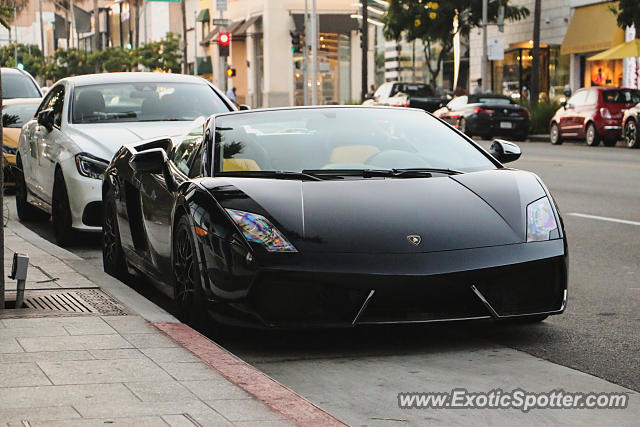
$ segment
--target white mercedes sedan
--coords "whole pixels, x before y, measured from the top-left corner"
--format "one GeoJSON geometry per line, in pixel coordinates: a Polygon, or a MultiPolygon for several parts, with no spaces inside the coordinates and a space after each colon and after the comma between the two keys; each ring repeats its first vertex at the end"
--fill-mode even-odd
{"type": "Polygon", "coordinates": [[[48,92],[36,112],[36,117],[24,125],[20,136],[16,162],[16,203],[20,221],[46,220],[51,215],[56,241],[61,245],[71,244],[77,236],[76,231],[100,231],[102,223],[102,175],[117,150],[123,145],[153,138],[181,136],[191,129],[193,120],[202,116],[207,117],[214,113],[235,110],[235,106],[219,91],[207,81],[194,76],[156,73],[114,73],[71,77],[60,80],[48,92]]]}

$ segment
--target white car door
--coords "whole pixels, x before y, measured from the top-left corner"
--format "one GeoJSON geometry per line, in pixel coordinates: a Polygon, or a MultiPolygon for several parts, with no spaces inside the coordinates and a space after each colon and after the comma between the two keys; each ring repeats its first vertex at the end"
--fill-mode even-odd
{"type": "Polygon", "coordinates": [[[38,162],[35,173],[42,199],[49,204],[52,202],[52,195],[54,180],[55,167],[57,163],[61,147],[60,144],[64,137],[61,129],[65,94],[65,86],[61,84],[51,90],[51,97],[46,107],[54,110],[54,121],[52,129],[50,131],[42,126],[39,135],[37,142],[38,146],[38,162]]]}

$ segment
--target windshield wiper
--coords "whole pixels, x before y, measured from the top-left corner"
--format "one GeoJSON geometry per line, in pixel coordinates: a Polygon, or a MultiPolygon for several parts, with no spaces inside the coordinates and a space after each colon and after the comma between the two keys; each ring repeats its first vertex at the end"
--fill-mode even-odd
{"type": "Polygon", "coordinates": [[[258,177],[267,178],[290,179],[298,179],[316,181],[320,181],[323,179],[308,173],[303,172],[287,171],[231,171],[229,172],[223,172],[220,176],[243,177],[258,177]]]}
{"type": "Polygon", "coordinates": [[[435,168],[400,168],[395,169],[308,169],[301,172],[319,176],[330,176],[334,177],[349,176],[355,176],[367,178],[376,177],[406,178],[419,177],[431,177],[433,173],[451,175],[462,174],[463,172],[451,169],[435,168]]]}

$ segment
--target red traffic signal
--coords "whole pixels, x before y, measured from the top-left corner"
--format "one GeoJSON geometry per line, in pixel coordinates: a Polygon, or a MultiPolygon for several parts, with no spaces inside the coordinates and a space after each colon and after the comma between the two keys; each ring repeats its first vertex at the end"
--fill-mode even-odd
{"type": "Polygon", "coordinates": [[[219,34],[219,43],[224,46],[224,45],[228,45],[230,42],[230,34],[226,32],[224,32],[219,34]]]}

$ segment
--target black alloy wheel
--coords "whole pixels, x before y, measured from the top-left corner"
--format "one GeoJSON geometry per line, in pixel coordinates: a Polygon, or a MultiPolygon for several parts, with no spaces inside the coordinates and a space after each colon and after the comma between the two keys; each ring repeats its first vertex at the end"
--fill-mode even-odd
{"type": "Polygon", "coordinates": [[[590,123],[587,125],[586,132],[586,142],[588,146],[590,146],[594,147],[599,145],[600,143],[600,137],[594,124],[595,123],[590,123]]]}
{"type": "Polygon", "coordinates": [[[640,136],[638,132],[636,119],[631,118],[626,122],[624,131],[625,139],[625,143],[628,148],[640,148],[640,136]]]}
{"type": "Polygon", "coordinates": [[[556,122],[551,124],[550,133],[550,140],[551,144],[556,145],[561,145],[563,141],[561,136],[559,127],[556,122]]]}
{"type": "Polygon", "coordinates": [[[72,218],[70,205],[64,177],[61,170],[57,169],[55,174],[52,201],[52,220],[55,238],[58,245],[63,247],[72,244],[76,241],[77,232],[72,227],[72,218]]]}
{"type": "Polygon", "coordinates": [[[174,233],[173,250],[174,296],[174,301],[177,315],[180,320],[197,328],[203,327],[207,318],[206,306],[200,280],[200,271],[193,234],[187,216],[182,216],[179,221],[174,233]]]}
{"type": "Polygon", "coordinates": [[[16,160],[15,176],[16,194],[16,207],[19,219],[23,222],[38,221],[42,221],[47,220],[50,216],[49,214],[30,204],[27,199],[27,191],[21,158],[18,156],[16,160]]]}
{"type": "Polygon", "coordinates": [[[103,268],[106,273],[123,281],[128,277],[128,271],[124,254],[122,249],[119,232],[115,202],[112,197],[111,193],[105,194],[104,209],[104,217],[102,231],[102,246],[103,268]]]}

